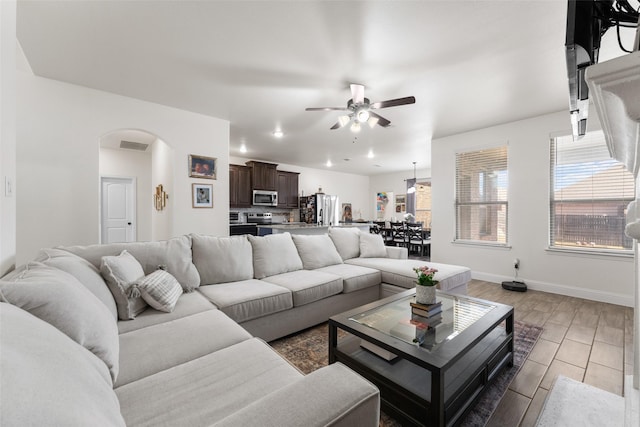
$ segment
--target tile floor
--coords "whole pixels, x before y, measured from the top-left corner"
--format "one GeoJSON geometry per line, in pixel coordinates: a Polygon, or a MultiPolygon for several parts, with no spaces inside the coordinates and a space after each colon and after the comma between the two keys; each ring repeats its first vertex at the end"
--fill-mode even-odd
{"type": "Polygon", "coordinates": [[[501,285],[472,279],[469,285],[469,295],[514,306],[515,319],[542,326],[544,330],[521,370],[515,378],[488,423],[488,427],[520,426],[525,427],[534,426],[547,394],[556,376],[560,374],[622,396],[624,375],[631,375],[633,312],[632,308],[531,290],[523,293],[504,290],[501,285]]]}

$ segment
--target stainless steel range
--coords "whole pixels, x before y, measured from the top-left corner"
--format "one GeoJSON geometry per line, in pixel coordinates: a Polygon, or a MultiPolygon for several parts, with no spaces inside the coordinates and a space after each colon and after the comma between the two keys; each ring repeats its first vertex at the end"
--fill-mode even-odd
{"type": "Polygon", "coordinates": [[[271,224],[272,222],[272,213],[267,212],[264,212],[260,213],[248,213],[247,216],[247,222],[249,223],[264,224],[271,224]]]}

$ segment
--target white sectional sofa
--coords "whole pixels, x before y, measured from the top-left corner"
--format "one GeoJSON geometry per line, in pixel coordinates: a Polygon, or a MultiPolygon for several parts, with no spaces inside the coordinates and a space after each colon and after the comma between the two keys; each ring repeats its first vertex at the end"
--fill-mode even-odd
{"type": "MultiPolygon", "coordinates": [[[[329,316],[381,298],[381,289],[387,293],[413,286],[415,275],[412,268],[425,262],[407,259],[406,249],[383,246],[379,236],[362,234],[356,229],[334,228],[327,235],[309,236],[288,235],[215,237],[198,235],[183,236],[167,241],[66,247],[43,249],[36,259],[0,279],[0,376],[0,425],[84,425],[295,426],[378,426],[380,394],[374,386],[341,364],[334,364],[304,376],[265,343],[327,320],[329,316]],[[146,286],[161,276],[161,287],[146,286]]],[[[464,292],[471,273],[466,267],[431,264],[440,270],[436,275],[443,289],[464,292]]]]}

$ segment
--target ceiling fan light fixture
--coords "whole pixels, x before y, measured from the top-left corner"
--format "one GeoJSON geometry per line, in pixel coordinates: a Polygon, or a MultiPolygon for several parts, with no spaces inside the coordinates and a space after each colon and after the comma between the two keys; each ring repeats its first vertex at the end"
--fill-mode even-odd
{"type": "Polygon", "coordinates": [[[360,123],[364,123],[365,122],[370,118],[370,114],[368,110],[365,108],[360,108],[356,113],[356,121],[360,123]]]}
{"type": "Polygon", "coordinates": [[[371,116],[367,121],[367,122],[370,127],[370,128],[374,128],[378,123],[379,119],[376,117],[371,116]]]}
{"type": "Polygon", "coordinates": [[[351,126],[351,131],[355,133],[359,133],[361,129],[361,126],[359,122],[355,121],[351,126]]]}
{"type": "Polygon", "coordinates": [[[340,125],[340,127],[342,127],[349,123],[350,119],[351,120],[350,116],[346,115],[345,115],[338,117],[338,121],[340,125]]]}

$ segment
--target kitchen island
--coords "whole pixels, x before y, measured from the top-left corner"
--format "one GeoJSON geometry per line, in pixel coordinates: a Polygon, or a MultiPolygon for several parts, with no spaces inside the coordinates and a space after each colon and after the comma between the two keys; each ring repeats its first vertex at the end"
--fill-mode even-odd
{"type": "MultiPolygon", "coordinates": [[[[309,224],[302,222],[290,222],[292,223],[270,224],[258,224],[258,235],[275,234],[288,232],[292,234],[301,234],[310,235],[327,234],[328,232],[329,226],[325,225],[309,224]]],[[[355,222],[351,223],[341,223],[332,227],[342,227],[357,228],[364,232],[368,233],[371,225],[370,223],[364,223],[355,222]]]]}

